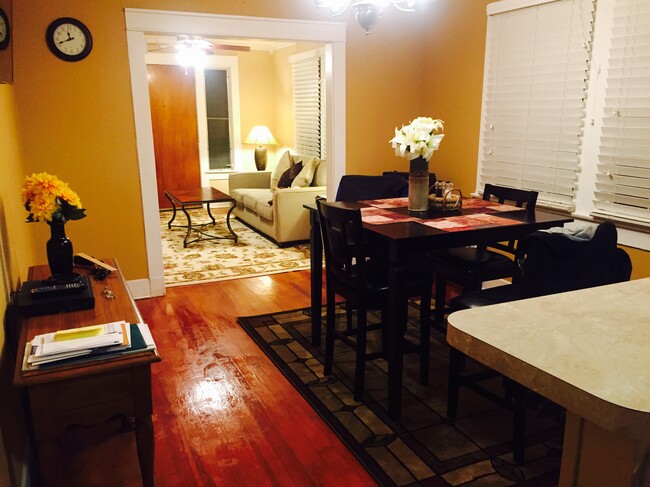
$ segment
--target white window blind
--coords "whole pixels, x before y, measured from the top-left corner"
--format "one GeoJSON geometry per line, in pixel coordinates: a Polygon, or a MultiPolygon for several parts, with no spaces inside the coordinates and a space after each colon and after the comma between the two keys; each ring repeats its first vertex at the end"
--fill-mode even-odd
{"type": "Polygon", "coordinates": [[[581,140],[585,117],[585,103],[594,17],[594,0],[542,0],[537,4],[521,8],[521,2],[512,2],[513,10],[503,9],[509,2],[499,2],[498,13],[490,14],[488,21],[481,135],[481,154],[479,164],[479,184],[481,188],[487,183],[539,191],[538,203],[572,211],[581,151],[581,140]]]}
{"type": "Polygon", "coordinates": [[[616,0],[614,5],[608,67],[606,77],[605,100],[596,177],[596,188],[593,215],[650,225],[650,0],[616,0]]]}
{"type": "Polygon", "coordinates": [[[292,65],[293,93],[294,120],[295,126],[295,149],[299,154],[325,158],[325,128],[324,112],[325,112],[322,56],[317,51],[307,56],[297,55],[291,59],[292,65]]]}

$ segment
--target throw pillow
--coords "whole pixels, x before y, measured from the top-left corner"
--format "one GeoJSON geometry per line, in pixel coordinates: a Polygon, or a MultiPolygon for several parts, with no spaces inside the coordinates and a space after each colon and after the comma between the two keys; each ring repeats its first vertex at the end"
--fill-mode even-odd
{"type": "Polygon", "coordinates": [[[281,177],[285,171],[295,164],[294,163],[289,151],[285,151],[285,153],[281,157],[276,166],[273,170],[271,176],[270,187],[271,191],[275,191],[278,187],[278,183],[281,177]]]}
{"type": "Polygon", "coordinates": [[[294,180],[291,187],[308,187],[311,185],[317,169],[320,162],[320,159],[314,157],[309,160],[304,166],[302,170],[294,180]]]}
{"type": "Polygon", "coordinates": [[[302,169],[302,162],[298,162],[300,163],[295,164],[285,171],[280,178],[278,184],[278,188],[290,188],[294,179],[298,176],[302,169]]]}

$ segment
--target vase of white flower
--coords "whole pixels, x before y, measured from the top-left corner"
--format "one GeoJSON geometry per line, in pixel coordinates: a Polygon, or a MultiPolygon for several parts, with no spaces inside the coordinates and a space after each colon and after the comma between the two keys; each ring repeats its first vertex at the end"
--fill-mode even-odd
{"type": "Polygon", "coordinates": [[[428,207],[429,177],[429,162],[423,157],[419,157],[410,160],[409,165],[408,196],[408,209],[412,211],[426,211],[428,207]]]}
{"type": "Polygon", "coordinates": [[[408,210],[413,211],[426,211],[428,207],[429,173],[429,161],[433,154],[437,150],[444,135],[436,133],[444,128],[442,120],[425,117],[418,117],[400,129],[395,128],[395,137],[389,141],[395,150],[396,155],[408,158],[410,162],[409,169],[409,201],[408,210]]]}

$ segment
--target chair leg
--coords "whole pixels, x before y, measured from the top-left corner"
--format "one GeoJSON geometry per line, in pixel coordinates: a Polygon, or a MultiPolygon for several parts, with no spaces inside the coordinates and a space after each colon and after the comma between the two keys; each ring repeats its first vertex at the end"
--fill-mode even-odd
{"type": "Polygon", "coordinates": [[[431,301],[431,285],[426,286],[421,296],[420,311],[420,342],[419,346],[420,356],[420,383],[423,385],[428,385],[429,379],[429,359],[430,321],[431,309],[430,311],[431,301]]]}
{"type": "Polygon", "coordinates": [[[335,314],[334,293],[329,290],[328,289],[326,299],[327,299],[326,312],[326,327],[325,348],[324,371],[324,375],[331,375],[332,373],[334,347],[335,325],[335,314]]]}
{"type": "Polygon", "coordinates": [[[363,398],[365,375],[366,347],[367,329],[367,309],[365,303],[357,305],[357,318],[356,349],[354,391],[354,400],[360,402],[363,398]]]}
{"type": "Polygon", "coordinates": [[[438,273],[436,273],[435,284],[435,296],[434,319],[434,326],[443,331],[445,330],[446,289],[446,279],[438,273]]]}
{"type": "Polygon", "coordinates": [[[353,312],[352,314],[353,309],[352,305],[348,302],[346,301],[345,305],[346,315],[346,326],[347,332],[351,332],[353,328],[353,312]]]}
{"type": "Polygon", "coordinates": [[[449,366],[448,389],[447,416],[451,419],[455,419],[457,415],[459,391],[461,379],[461,374],[464,362],[464,357],[462,352],[450,347],[449,366]]]}

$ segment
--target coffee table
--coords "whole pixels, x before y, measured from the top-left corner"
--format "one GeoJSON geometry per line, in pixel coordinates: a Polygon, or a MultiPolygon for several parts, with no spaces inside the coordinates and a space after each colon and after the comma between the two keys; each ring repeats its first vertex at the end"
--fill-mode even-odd
{"type": "Polygon", "coordinates": [[[172,217],[168,223],[168,228],[175,227],[187,228],[187,232],[183,242],[184,249],[190,244],[202,240],[227,239],[233,239],[236,244],[239,238],[231,227],[230,220],[230,216],[236,204],[235,199],[224,193],[211,187],[202,187],[197,189],[168,189],[164,191],[165,197],[171,202],[173,212],[172,217]],[[230,202],[231,206],[226,216],[226,225],[231,235],[221,236],[206,233],[203,229],[208,225],[214,225],[216,221],[211,212],[210,203],[230,202]],[[189,206],[203,205],[206,204],[207,212],[212,221],[205,223],[193,223],[187,208],[189,206]],[[185,215],[187,219],[187,225],[171,225],[176,217],[178,207],[185,215]],[[191,241],[190,238],[192,231],[196,232],[200,235],[191,241]]]}

